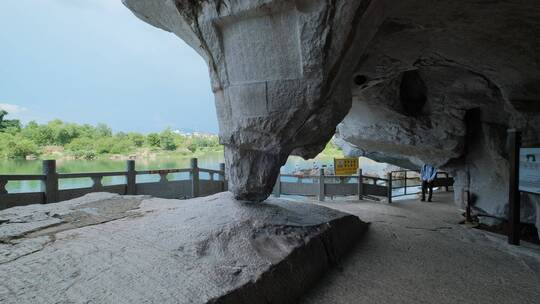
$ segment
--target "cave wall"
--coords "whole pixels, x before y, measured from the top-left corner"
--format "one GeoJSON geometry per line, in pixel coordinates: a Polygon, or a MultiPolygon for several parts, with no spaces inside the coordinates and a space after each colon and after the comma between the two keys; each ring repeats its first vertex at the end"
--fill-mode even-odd
{"type": "MultiPolygon", "coordinates": [[[[353,88],[353,105],[348,115],[338,127],[338,142],[350,155],[363,156],[417,170],[423,163],[430,163],[452,173],[456,177],[455,190],[456,203],[463,204],[461,190],[469,187],[475,198],[475,208],[478,213],[501,218],[507,216],[508,166],[506,151],[507,128],[517,128],[524,131],[524,144],[538,143],[540,127],[540,72],[539,67],[540,47],[540,7],[537,1],[402,1],[389,12],[356,68],[356,84],[353,88]]],[[[522,218],[526,222],[540,222],[536,214],[540,208],[536,197],[526,197],[522,218]]]]}

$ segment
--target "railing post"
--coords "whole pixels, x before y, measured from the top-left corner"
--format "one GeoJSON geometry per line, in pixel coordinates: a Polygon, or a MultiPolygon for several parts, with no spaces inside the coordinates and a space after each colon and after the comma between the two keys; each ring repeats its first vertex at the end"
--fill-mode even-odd
{"type": "Polygon", "coordinates": [[[192,190],[192,197],[194,197],[194,198],[199,196],[199,173],[198,162],[197,158],[192,158],[191,161],[191,170],[192,190]]]}
{"type": "Polygon", "coordinates": [[[362,169],[358,169],[358,199],[361,200],[363,199],[363,186],[362,169]]]}
{"type": "Polygon", "coordinates": [[[509,156],[509,207],[508,222],[509,226],[508,233],[508,243],[514,245],[520,245],[520,205],[519,176],[519,163],[521,140],[521,132],[514,129],[510,130],[508,130],[509,148],[508,154],[509,156]]]}
{"type": "Polygon", "coordinates": [[[168,177],[167,179],[168,173],[168,172],[164,171],[166,172],[159,172],[160,179],[159,182],[162,183],[167,183],[168,181],[168,177]]]}
{"type": "Polygon", "coordinates": [[[135,160],[127,160],[126,165],[126,172],[127,170],[126,177],[126,195],[136,195],[136,177],[135,164],[135,160]]]}
{"type": "Polygon", "coordinates": [[[324,201],[325,199],[325,184],[324,169],[319,169],[319,201],[324,201]]]}
{"type": "Polygon", "coordinates": [[[0,194],[8,194],[6,187],[8,180],[6,180],[0,179],[0,194]]]}
{"type": "Polygon", "coordinates": [[[405,169],[404,178],[404,195],[408,194],[407,193],[407,172],[405,169]]]}
{"type": "Polygon", "coordinates": [[[277,178],[276,184],[275,184],[273,193],[275,197],[280,197],[281,193],[281,174],[279,174],[277,178]]]}
{"type": "Polygon", "coordinates": [[[103,187],[102,182],[102,176],[93,176],[91,178],[93,182],[92,189],[94,192],[98,192],[103,187]]]}
{"type": "Polygon", "coordinates": [[[219,178],[220,178],[220,181],[222,181],[221,191],[225,191],[226,189],[226,178],[225,169],[225,165],[224,163],[220,163],[219,169],[222,173],[219,178]]]}
{"type": "Polygon", "coordinates": [[[390,204],[392,203],[392,192],[393,188],[392,183],[392,174],[391,172],[387,174],[388,179],[387,183],[388,191],[387,197],[389,205],[390,204]]]}
{"type": "Polygon", "coordinates": [[[49,203],[53,203],[58,201],[58,176],[56,170],[56,160],[44,160],[42,163],[42,172],[44,176],[45,174],[45,179],[42,184],[42,191],[44,192],[45,198],[44,203],[48,204],[49,203]]]}

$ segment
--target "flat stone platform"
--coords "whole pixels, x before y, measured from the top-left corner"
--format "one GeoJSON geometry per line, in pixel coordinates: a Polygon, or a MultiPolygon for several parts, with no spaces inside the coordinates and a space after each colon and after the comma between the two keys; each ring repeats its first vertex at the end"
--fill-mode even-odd
{"type": "Polygon", "coordinates": [[[424,303],[450,304],[461,303],[488,304],[506,304],[510,303],[531,304],[540,304],[540,246],[524,242],[519,247],[508,245],[505,236],[467,227],[458,224],[463,218],[460,211],[452,202],[452,193],[435,193],[433,203],[424,203],[417,200],[394,201],[390,206],[384,202],[376,202],[338,199],[319,204],[360,216],[371,224],[367,234],[344,261],[340,271],[331,270],[305,297],[302,303],[316,304],[385,303],[415,304],[424,303]]]}
{"type": "Polygon", "coordinates": [[[367,225],[354,216],[314,204],[272,199],[262,204],[242,203],[234,200],[229,192],[203,198],[179,201],[137,196],[122,196],[97,192],[71,201],[46,205],[35,205],[8,209],[0,212],[0,303],[7,303],[289,303],[296,303],[300,296],[332,266],[366,231],[367,225]]]}

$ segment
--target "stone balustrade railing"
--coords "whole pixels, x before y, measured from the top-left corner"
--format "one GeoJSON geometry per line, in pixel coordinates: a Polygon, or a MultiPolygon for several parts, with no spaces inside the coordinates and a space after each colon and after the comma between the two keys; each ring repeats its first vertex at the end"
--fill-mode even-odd
{"type": "Polygon", "coordinates": [[[220,170],[215,170],[199,168],[197,159],[193,158],[191,162],[191,167],[186,169],[145,170],[139,171],[135,170],[135,161],[129,159],[126,164],[126,171],[85,173],[58,173],[56,169],[56,162],[52,160],[43,161],[42,174],[30,175],[0,175],[0,210],[12,207],[33,204],[53,203],[79,197],[92,192],[109,192],[124,195],[148,195],[165,198],[189,198],[209,195],[227,190],[227,184],[225,180],[225,165],[220,163],[220,170]],[[41,191],[25,193],[8,193],[6,186],[9,181],[41,181],[41,191]],[[67,189],[59,189],[59,181],[63,179],[73,179],[76,178],[89,178],[93,181],[90,187],[67,189]],[[124,177],[125,183],[112,185],[103,185],[103,177],[124,177]],[[137,182],[137,175],[159,175],[159,182],[137,182]],[[189,173],[189,179],[179,179],[169,180],[169,175],[174,173],[189,173]],[[206,173],[210,179],[201,179],[200,173],[206,173]]]}
{"type": "MultiPolygon", "coordinates": [[[[210,195],[227,190],[224,164],[220,164],[220,170],[199,168],[197,159],[193,158],[190,168],[182,169],[145,170],[135,171],[135,161],[129,160],[126,164],[126,171],[86,173],[58,173],[56,169],[56,162],[52,160],[43,161],[43,173],[35,175],[0,175],[0,210],[12,207],[40,203],[52,203],[76,198],[92,192],[109,192],[124,195],[149,195],[157,197],[183,199],[210,195]],[[42,186],[40,192],[20,193],[8,193],[6,186],[9,181],[40,181],[42,186]],[[67,189],[59,189],[59,179],[89,178],[93,181],[90,187],[67,189]],[[103,185],[103,177],[125,177],[125,183],[113,185],[103,185]],[[137,182],[137,177],[142,175],[159,175],[159,182],[137,182]],[[169,179],[169,174],[176,173],[189,173],[189,179],[169,179]],[[206,173],[210,179],[201,179],[201,173],[206,173]]],[[[393,202],[391,198],[418,193],[417,188],[420,184],[417,171],[396,171],[388,173],[386,178],[363,175],[362,170],[358,170],[357,175],[344,176],[326,175],[321,169],[318,176],[303,176],[288,174],[281,174],[274,187],[273,196],[288,195],[313,196],[324,202],[326,197],[341,196],[357,196],[361,199],[367,198],[386,197],[388,202],[393,202]]],[[[445,172],[439,172],[434,186],[449,188],[453,183],[453,179],[445,172]]]]}

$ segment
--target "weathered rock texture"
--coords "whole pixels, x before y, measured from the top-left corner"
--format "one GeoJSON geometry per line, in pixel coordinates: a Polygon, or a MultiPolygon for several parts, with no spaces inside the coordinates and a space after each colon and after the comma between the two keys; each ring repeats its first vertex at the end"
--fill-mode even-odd
{"type": "MultiPolygon", "coordinates": [[[[337,123],[349,112],[339,127],[339,138],[351,155],[363,155],[411,168],[426,162],[451,170],[456,177],[456,200],[461,203],[461,189],[468,185],[477,198],[476,209],[488,214],[504,218],[506,211],[507,158],[505,154],[506,128],[513,127],[524,130],[525,143],[538,142],[540,125],[540,6],[537,0],[496,1],[490,0],[280,0],[155,0],[124,0],[125,4],[143,20],[178,35],[200,53],[208,63],[219,116],[221,141],[226,147],[226,160],[230,176],[230,188],[240,199],[261,200],[268,196],[280,167],[290,153],[306,157],[314,156],[333,135],[337,123]],[[351,95],[354,99],[351,110],[351,95]]],[[[534,208],[527,208],[523,219],[534,219],[534,208]]],[[[538,204],[533,196],[526,200],[532,205],[538,204]]]]}
{"type": "Polygon", "coordinates": [[[379,21],[379,7],[367,1],[351,0],[328,1],[322,0],[255,0],[251,1],[197,0],[122,0],[142,20],[178,35],[197,51],[208,62],[219,120],[221,142],[225,145],[225,157],[230,183],[229,189],[240,199],[260,201],[266,199],[271,191],[280,168],[291,153],[305,157],[315,157],[335,133],[335,127],[347,113],[351,104],[351,79],[357,54],[362,53],[366,43],[373,34],[379,21]]]}
{"type": "Polygon", "coordinates": [[[351,247],[367,227],[357,217],[313,204],[273,200],[262,205],[246,204],[235,201],[230,193],[223,193],[204,198],[180,201],[136,196],[96,193],[77,199],[60,203],[12,208],[0,212],[0,303],[230,303],[295,303],[299,296],[351,247]]]}
{"type": "MultiPolygon", "coordinates": [[[[356,67],[352,109],[338,128],[338,136],[342,145],[353,155],[361,155],[415,169],[425,162],[450,170],[456,178],[455,199],[461,204],[463,188],[469,186],[476,200],[475,206],[480,213],[506,218],[508,185],[508,165],[505,145],[507,128],[517,128],[524,131],[524,144],[540,143],[540,6],[538,1],[429,1],[411,0],[394,2],[385,12],[385,17],[356,67]]],[[[528,222],[533,222],[540,207],[534,197],[528,197],[522,218],[528,222]]]]}

